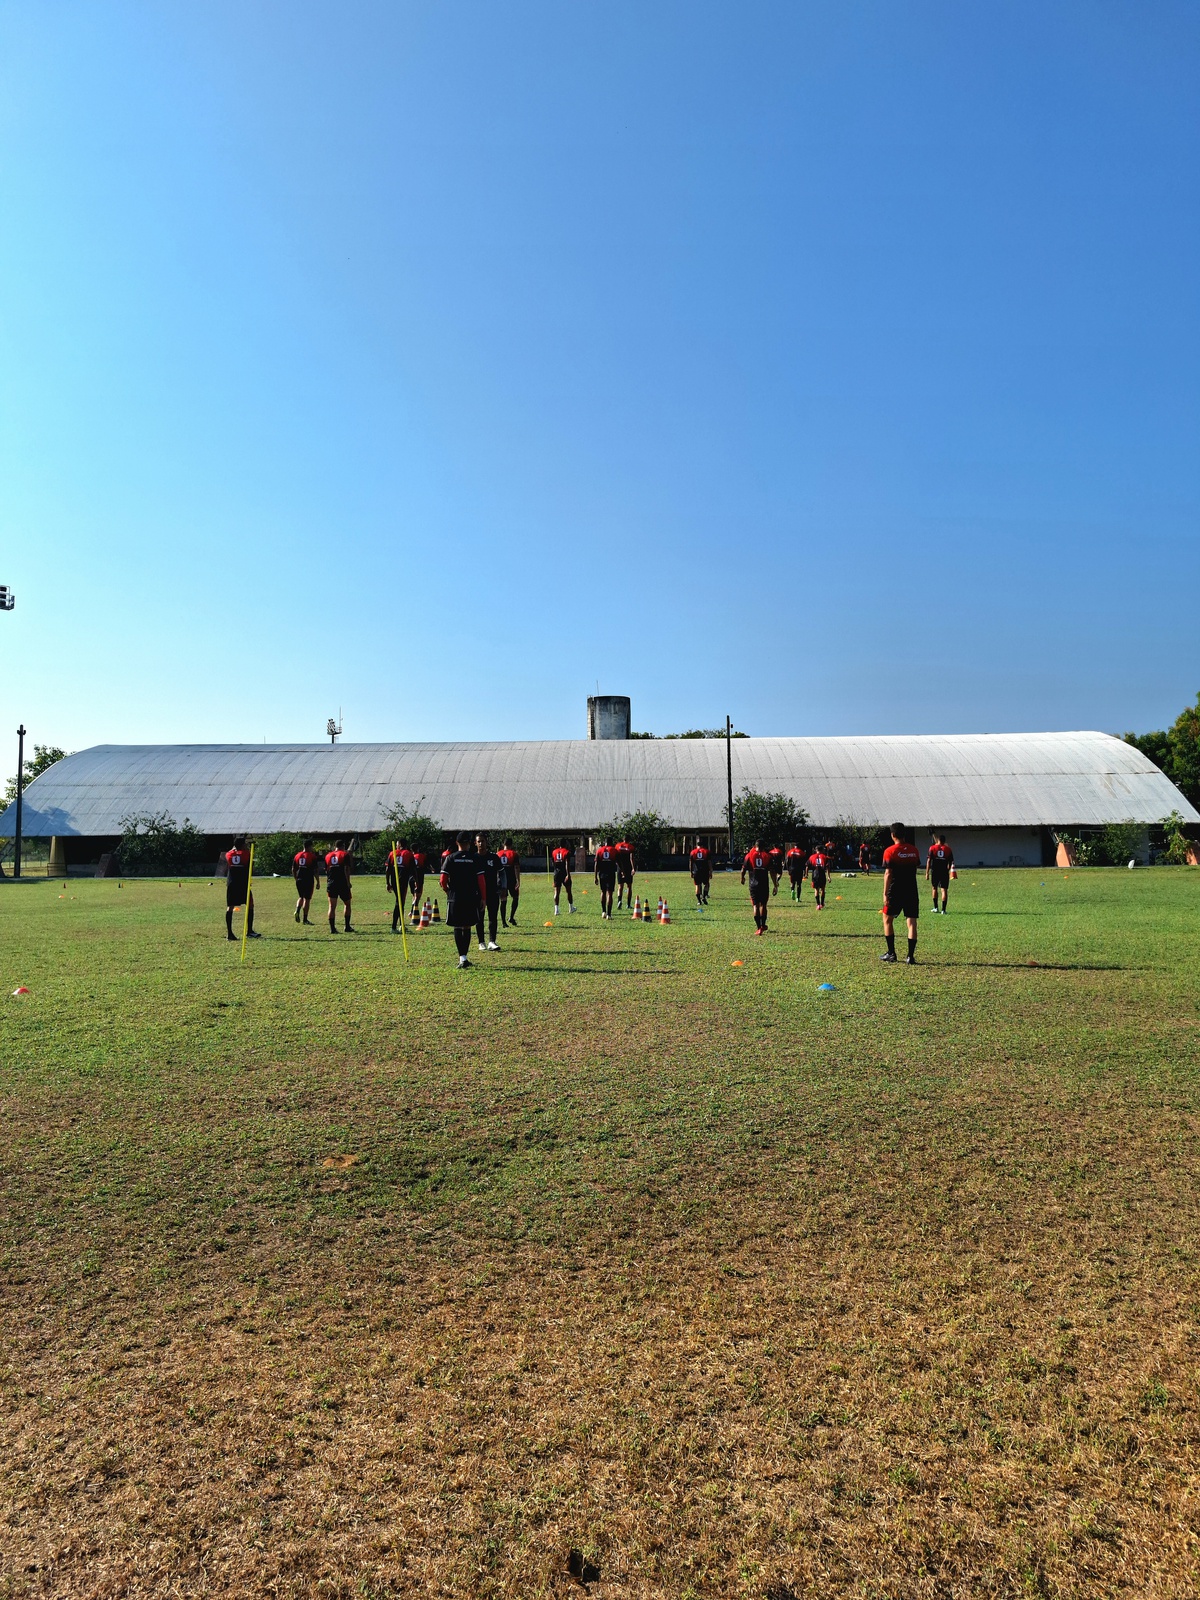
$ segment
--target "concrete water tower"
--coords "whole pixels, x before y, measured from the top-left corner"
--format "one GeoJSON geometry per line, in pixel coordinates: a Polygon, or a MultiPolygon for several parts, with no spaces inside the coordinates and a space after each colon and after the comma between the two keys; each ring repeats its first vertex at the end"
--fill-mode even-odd
{"type": "Polygon", "coordinates": [[[588,739],[593,740],[629,740],[631,727],[631,702],[628,696],[597,696],[587,697],[587,717],[588,739]]]}

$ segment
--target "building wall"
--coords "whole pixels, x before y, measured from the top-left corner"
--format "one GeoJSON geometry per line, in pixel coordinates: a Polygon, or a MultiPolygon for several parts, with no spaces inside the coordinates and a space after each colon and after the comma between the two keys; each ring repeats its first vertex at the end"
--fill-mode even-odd
{"type": "MultiPolygon", "coordinates": [[[[962,828],[958,829],[947,827],[945,831],[958,867],[990,867],[1013,866],[1040,867],[1044,865],[1043,829],[1034,827],[962,828]]],[[[929,828],[914,829],[916,841],[924,857],[933,839],[933,830],[929,828]]]]}

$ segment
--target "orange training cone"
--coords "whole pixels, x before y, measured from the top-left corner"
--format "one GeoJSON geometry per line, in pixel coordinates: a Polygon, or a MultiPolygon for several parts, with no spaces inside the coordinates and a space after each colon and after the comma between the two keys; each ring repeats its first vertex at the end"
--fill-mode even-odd
{"type": "Polygon", "coordinates": [[[639,894],[635,900],[631,920],[641,920],[641,899],[639,894]]]}
{"type": "Polygon", "coordinates": [[[422,907],[419,925],[419,930],[425,930],[430,926],[432,919],[432,913],[430,903],[427,898],[422,907]]]}
{"type": "Polygon", "coordinates": [[[663,899],[659,919],[660,923],[664,925],[669,925],[671,921],[667,900],[663,899]]]}

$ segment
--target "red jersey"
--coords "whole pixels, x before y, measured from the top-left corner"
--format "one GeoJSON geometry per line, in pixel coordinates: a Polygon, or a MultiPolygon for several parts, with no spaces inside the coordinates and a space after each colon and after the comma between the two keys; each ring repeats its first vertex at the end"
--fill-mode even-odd
{"type": "Polygon", "coordinates": [[[633,847],[626,841],[620,841],[614,846],[619,867],[633,867],[633,847]]]}
{"type": "Polygon", "coordinates": [[[315,851],[303,849],[296,853],[293,859],[293,869],[294,875],[311,875],[316,871],[319,861],[319,857],[315,851]]]}
{"type": "Polygon", "coordinates": [[[787,851],[784,859],[789,871],[801,868],[804,862],[804,856],[802,850],[794,846],[787,851]]]}
{"type": "Polygon", "coordinates": [[[326,876],[331,886],[349,881],[349,851],[335,848],[325,856],[326,876]]]}
{"type": "Polygon", "coordinates": [[[503,864],[506,871],[511,873],[513,869],[517,866],[519,859],[517,852],[511,849],[501,848],[496,853],[498,858],[503,864]]]}
{"type": "Polygon", "coordinates": [[[822,850],[815,850],[808,858],[808,865],[810,872],[823,872],[827,870],[828,858],[822,850]]]}
{"type": "Polygon", "coordinates": [[[427,871],[428,862],[427,855],[423,852],[419,850],[412,852],[412,864],[416,871],[423,875],[427,871]]]}
{"type": "Polygon", "coordinates": [[[610,845],[601,844],[597,849],[595,855],[595,863],[598,869],[601,865],[606,867],[615,866],[617,859],[617,848],[610,845]]]}
{"type": "Polygon", "coordinates": [[[778,871],[780,869],[783,857],[782,851],[777,847],[772,847],[768,853],[771,858],[771,864],[772,870],[778,871]]]}
{"type": "Polygon", "coordinates": [[[706,870],[709,864],[710,852],[707,847],[697,846],[691,851],[689,856],[693,869],[706,870]]]}
{"type": "Polygon", "coordinates": [[[885,870],[890,869],[892,882],[895,886],[910,883],[915,886],[917,869],[920,865],[920,853],[915,845],[907,841],[894,843],[883,852],[883,862],[885,870]]]}
{"type": "Polygon", "coordinates": [[[754,873],[758,873],[769,870],[770,864],[770,857],[768,852],[761,850],[756,850],[752,848],[746,855],[744,859],[744,870],[754,873]]]}
{"type": "Polygon", "coordinates": [[[248,873],[250,854],[248,849],[235,847],[225,853],[225,859],[230,877],[244,876],[248,873]]]}
{"type": "Polygon", "coordinates": [[[398,852],[394,849],[388,853],[387,861],[394,867],[398,861],[401,871],[408,871],[413,866],[414,860],[413,852],[402,846],[398,852]]]}
{"type": "Polygon", "coordinates": [[[927,855],[927,862],[934,862],[947,865],[953,864],[953,851],[949,845],[935,841],[929,848],[927,855]]]}
{"type": "Polygon", "coordinates": [[[569,872],[571,867],[573,851],[559,846],[551,852],[552,860],[556,868],[569,872]]]}

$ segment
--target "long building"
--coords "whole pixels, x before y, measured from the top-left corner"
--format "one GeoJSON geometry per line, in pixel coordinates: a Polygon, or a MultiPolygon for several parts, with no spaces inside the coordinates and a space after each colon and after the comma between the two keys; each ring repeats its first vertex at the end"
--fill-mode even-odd
{"type": "MultiPolygon", "coordinates": [[[[99,746],[68,756],[28,786],[25,797],[23,833],[61,841],[69,864],[81,869],[114,845],[129,815],[166,812],[179,822],[187,818],[215,844],[238,832],[310,831],[319,836],[377,831],[392,804],[417,805],[447,828],[541,831],[584,839],[610,818],[631,811],[656,811],[681,835],[724,840],[727,789],[726,743],[717,739],[636,739],[604,736],[581,740],[475,743],[99,746]]],[[[735,794],[744,788],[788,795],[819,826],[884,826],[897,819],[915,827],[921,844],[935,826],[949,831],[959,862],[969,865],[1042,865],[1053,848],[1052,834],[1130,820],[1149,826],[1176,810],[1188,823],[1200,823],[1200,816],[1163,774],[1134,747],[1098,731],[1000,735],[789,738],[737,738],[730,743],[735,794]]],[[[0,816],[0,836],[13,836],[15,806],[0,816]]]]}

